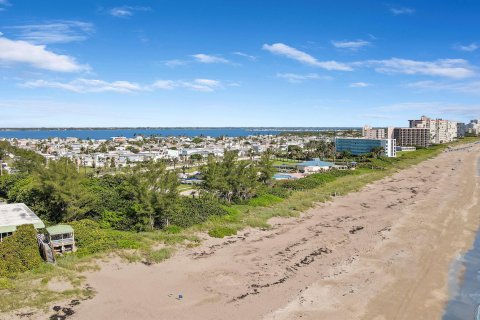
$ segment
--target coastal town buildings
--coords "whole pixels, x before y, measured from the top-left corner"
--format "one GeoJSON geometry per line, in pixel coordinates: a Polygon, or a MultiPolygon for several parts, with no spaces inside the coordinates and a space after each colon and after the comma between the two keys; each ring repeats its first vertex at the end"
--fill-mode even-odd
{"type": "MultiPolygon", "coordinates": [[[[36,152],[44,156],[47,162],[65,158],[71,159],[79,167],[99,169],[104,168],[112,168],[116,169],[133,166],[141,162],[164,160],[173,168],[192,165],[202,165],[208,156],[223,157],[224,152],[234,150],[238,152],[239,159],[254,159],[268,151],[276,154],[291,155],[293,149],[313,154],[317,145],[337,144],[335,148],[336,152],[349,151],[353,155],[370,153],[373,148],[382,147],[385,151],[383,155],[393,157],[397,146],[403,148],[426,147],[432,144],[449,142],[458,137],[462,137],[466,134],[477,136],[480,132],[480,120],[471,120],[469,124],[423,116],[418,119],[409,121],[409,128],[377,127],[366,125],[361,130],[362,138],[352,139],[359,136],[359,130],[337,130],[333,133],[324,134],[320,131],[316,134],[298,134],[292,133],[276,135],[226,136],[215,137],[205,136],[192,137],[182,136],[144,136],[136,134],[132,137],[118,136],[107,139],[80,139],[76,137],[37,139],[2,138],[15,146],[36,152]]],[[[14,173],[14,170],[4,160],[0,165],[0,172],[14,173]]],[[[277,168],[282,171],[288,168],[277,168]]]]}
{"type": "MultiPolygon", "coordinates": [[[[308,144],[315,141],[332,142],[331,135],[324,135],[320,133],[315,135],[256,135],[240,137],[211,137],[207,136],[197,137],[176,136],[162,137],[148,137],[136,136],[131,138],[123,137],[114,137],[110,139],[89,139],[83,140],[76,137],[40,139],[3,139],[20,148],[37,152],[46,158],[47,162],[64,158],[70,159],[80,167],[99,168],[119,168],[128,167],[146,161],[166,160],[173,166],[189,164],[200,164],[205,161],[208,156],[223,157],[224,152],[233,150],[237,151],[240,159],[252,159],[269,150],[273,152],[287,152],[289,148],[293,146],[303,148],[308,144]]],[[[338,131],[336,135],[343,136],[344,132],[338,131]]]]}

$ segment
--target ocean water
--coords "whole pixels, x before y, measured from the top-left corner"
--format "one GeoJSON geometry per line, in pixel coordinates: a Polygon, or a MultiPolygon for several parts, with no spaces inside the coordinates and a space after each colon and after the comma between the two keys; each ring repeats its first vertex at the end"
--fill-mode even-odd
{"type": "Polygon", "coordinates": [[[233,137],[242,136],[266,134],[277,134],[283,131],[322,130],[360,129],[358,128],[320,127],[318,128],[169,128],[147,129],[143,128],[111,129],[55,129],[3,130],[0,131],[0,138],[12,138],[23,139],[27,138],[38,139],[44,139],[56,137],[64,138],[69,137],[74,137],[82,139],[109,139],[113,137],[122,136],[129,138],[139,135],[149,136],[154,135],[165,136],[185,136],[192,137],[201,135],[214,137],[225,136],[233,137]]]}
{"type": "Polygon", "coordinates": [[[451,274],[452,282],[450,286],[453,295],[447,305],[442,320],[474,320],[477,307],[480,303],[480,233],[477,234],[473,248],[465,254],[463,258],[459,261],[460,263],[452,267],[457,270],[451,274]]]}
{"type": "MultiPolygon", "coordinates": [[[[452,296],[445,309],[442,320],[475,320],[477,306],[480,304],[480,230],[478,230],[473,247],[462,257],[456,260],[452,263],[451,270],[449,277],[449,285],[452,296]]],[[[477,164],[477,176],[480,177],[480,158],[477,164]]]]}

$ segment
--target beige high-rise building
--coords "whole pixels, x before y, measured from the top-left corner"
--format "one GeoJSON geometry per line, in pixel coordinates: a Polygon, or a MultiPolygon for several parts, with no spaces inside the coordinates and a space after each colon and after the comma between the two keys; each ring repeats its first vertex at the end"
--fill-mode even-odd
{"type": "Polygon", "coordinates": [[[362,135],[364,138],[371,139],[383,139],[387,138],[387,133],[385,128],[372,128],[371,126],[367,125],[365,125],[362,129],[362,135]]]}
{"type": "Polygon", "coordinates": [[[423,115],[419,120],[409,120],[410,128],[425,128],[429,129],[430,135],[430,142],[436,144],[449,142],[454,140],[457,136],[457,122],[441,119],[432,119],[423,115]]]}

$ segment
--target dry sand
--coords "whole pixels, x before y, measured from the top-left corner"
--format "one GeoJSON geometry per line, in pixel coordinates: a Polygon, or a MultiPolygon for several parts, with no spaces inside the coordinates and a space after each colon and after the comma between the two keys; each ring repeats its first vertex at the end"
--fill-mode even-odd
{"type": "Polygon", "coordinates": [[[448,271],[453,260],[471,246],[480,220],[480,210],[478,200],[477,156],[479,149],[478,145],[471,151],[464,150],[449,152],[364,187],[361,191],[337,198],[331,202],[319,205],[303,214],[300,218],[272,219],[273,229],[265,231],[249,229],[236,236],[223,239],[210,239],[197,248],[181,250],[172,258],[158,265],[128,264],[117,262],[109,262],[99,271],[87,275],[88,282],[98,293],[94,299],[82,302],[75,310],[74,319],[308,319],[440,319],[448,294],[448,271]],[[181,293],[184,299],[176,299],[181,293]]]}

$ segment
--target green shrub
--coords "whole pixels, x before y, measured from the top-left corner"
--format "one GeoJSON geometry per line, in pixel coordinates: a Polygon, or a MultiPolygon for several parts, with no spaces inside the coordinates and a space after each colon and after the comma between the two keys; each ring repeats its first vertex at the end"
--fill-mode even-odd
{"type": "Polygon", "coordinates": [[[225,206],[222,208],[228,212],[226,215],[222,216],[222,220],[228,222],[233,222],[231,223],[239,222],[241,217],[241,214],[238,208],[231,206],[225,206]]]}
{"type": "Polygon", "coordinates": [[[145,258],[147,263],[153,264],[154,263],[159,263],[171,257],[173,250],[169,248],[162,248],[162,249],[150,251],[148,252],[147,253],[145,258]]]}
{"type": "Polygon", "coordinates": [[[19,273],[36,268],[41,265],[42,261],[38,248],[36,237],[36,231],[33,225],[20,225],[13,235],[5,239],[0,245],[0,277],[12,277],[19,273]]]}
{"type": "Polygon", "coordinates": [[[292,193],[292,191],[285,188],[281,188],[283,187],[280,185],[275,184],[275,185],[267,190],[266,191],[265,193],[270,194],[283,199],[290,197],[292,193]]]}
{"type": "Polygon", "coordinates": [[[325,185],[326,183],[334,181],[338,177],[347,176],[345,175],[355,174],[355,171],[345,170],[346,171],[340,170],[334,170],[324,173],[319,173],[313,174],[301,179],[284,181],[283,181],[278,184],[282,187],[293,191],[298,190],[307,190],[316,188],[325,185]]]}
{"type": "Polygon", "coordinates": [[[217,199],[207,197],[193,198],[188,198],[184,197],[179,200],[179,206],[177,211],[169,216],[169,222],[174,225],[184,228],[206,221],[211,216],[221,216],[228,213],[217,199]]]}
{"type": "Polygon", "coordinates": [[[11,279],[7,278],[0,278],[0,290],[9,289],[13,288],[14,286],[11,279]]]}
{"type": "Polygon", "coordinates": [[[263,207],[267,207],[279,202],[283,201],[283,199],[277,196],[270,194],[263,194],[263,195],[253,198],[248,201],[248,205],[256,207],[259,206],[263,207]]]}
{"type": "Polygon", "coordinates": [[[218,238],[222,238],[226,236],[234,235],[237,233],[236,229],[235,229],[228,227],[216,227],[211,230],[207,233],[212,237],[218,238]]]}
{"type": "Polygon", "coordinates": [[[137,249],[141,247],[140,235],[128,232],[101,228],[99,223],[88,219],[84,219],[70,223],[74,230],[78,256],[83,256],[91,254],[98,253],[114,249],[137,249]]]}
{"type": "Polygon", "coordinates": [[[179,234],[182,230],[182,228],[174,225],[171,225],[165,228],[165,232],[169,234],[179,234]]]}
{"type": "Polygon", "coordinates": [[[126,215],[127,214],[123,212],[109,211],[105,211],[101,213],[101,217],[99,221],[100,226],[103,228],[108,229],[112,228],[115,229],[120,230],[124,229],[123,226],[124,222],[127,220],[126,215]]]}

